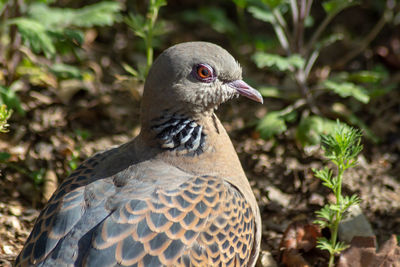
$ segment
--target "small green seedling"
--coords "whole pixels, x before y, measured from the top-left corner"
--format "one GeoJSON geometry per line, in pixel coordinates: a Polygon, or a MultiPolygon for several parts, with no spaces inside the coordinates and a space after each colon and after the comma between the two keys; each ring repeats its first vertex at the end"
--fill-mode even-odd
{"type": "Polygon", "coordinates": [[[2,105],[1,107],[0,105],[0,132],[4,133],[7,132],[8,132],[8,128],[9,124],[8,125],[7,121],[10,117],[12,113],[12,110],[7,109],[6,105],[2,105]]]}
{"type": "Polygon", "coordinates": [[[325,157],[329,159],[336,167],[336,177],[332,170],[327,167],[321,170],[312,169],[316,177],[322,180],[322,184],[332,190],[336,198],[336,203],[327,204],[320,210],[316,212],[318,219],[314,222],[323,228],[328,227],[331,233],[330,241],[324,237],[318,239],[317,247],[323,250],[328,250],[330,255],[329,263],[329,267],[334,267],[334,257],[349,246],[337,240],[339,223],[345,218],[346,212],[350,207],[359,203],[360,199],[357,195],[347,196],[342,196],[342,181],[344,172],[357,164],[357,156],[362,150],[361,139],[362,135],[360,131],[338,122],[332,134],[324,135],[321,136],[322,147],[325,153],[325,157]]]}
{"type": "Polygon", "coordinates": [[[139,68],[137,70],[126,64],[124,64],[125,70],[140,80],[144,81],[153,62],[153,41],[154,37],[163,34],[165,31],[164,24],[160,22],[156,22],[161,7],[167,5],[166,0],[150,0],[149,2],[147,14],[144,16],[140,14],[131,14],[125,18],[125,23],[131,28],[135,35],[139,37],[144,40],[146,51],[146,64],[145,68],[139,68]]]}

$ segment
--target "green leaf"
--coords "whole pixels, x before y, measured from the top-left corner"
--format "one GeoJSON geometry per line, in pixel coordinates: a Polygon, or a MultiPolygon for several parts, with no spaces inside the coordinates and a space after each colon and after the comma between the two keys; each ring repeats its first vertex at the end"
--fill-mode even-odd
{"type": "Polygon", "coordinates": [[[343,199],[343,212],[344,212],[349,208],[352,206],[357,204],[361,202],[361,199],[355,194],[350,197],[349,196],[345,196],[343,199]]]}
{"type": "Polygon", "coordinates": [[[334,248],[334,254],[338,254],[342,251],[348,248],[349,246],[342,242],[337,242],[334,248]]]}
{"type": "Polygon", "coordinates": [[[233,1],[237,7],[242,8],[242,9],[246,7],[247,3],[247,0],[233,0],[233,1]]]}
{"type": "Polygon", "coordinates": [[[270,54],[263,52],[256,52],[253,56],[252,58],[253,60],[259,68],[268,67],[275,67],[279,70],[282,71],[286,71],[288,70],[293,72],[296,68],[303,68],[305,63],[305,60],[299,55],[293,55],[288,57],[284,57],[274,54],[270,54]]]}
{"type": "Polygon", "coordinates": [[[8,158],[9,160],[11,156],[12,155],[7,152],[0,152],[0,162],[3,162],[8,160],[8,158]]]}
{"type": "Polygon", "coordinates": [[[123,6],[117,1],[104,1],[96,4],[88,5],[78,9],[64,8],[53,8],[43,4],[38,3],[30,6],[29,16],[38,21],[48,29],[60,28],[64,29],[73,26],[79,27],[108,26],[112,25],[114,22],[119,20],[119,13],[123,6]]]}
{"type": "Polygon", "coordinates": [[[272,9],[276,8],[277,7],[285,1],[281,0],[262,0],[263,4],[264,3],[272,9]]]}
{"type": "Polygon", "coordinates": [[[29,174],[29,175],[33,180],[35,185],[37,186],[41,185],[44,181],[46,169],[45,168],[41,168],[37,171],[34,171],[29,174]]]}
{"type": "MultiPolygon", "coordinates": [[[[155,23],[153,30],[153,36],[159,36],[167,33],[168,30],[166,22],[162,20],[158,20],[157,23],[155,23]]],[[[156,46],[156,43],[155,45],[153,41],[153,46],[156,46]]]]}
{"type": "Polygon", "coordinates": [[[157,0],[154,2],[154,6],[152,8],[156,9],[160,9],[162,6],[166,6],[167,5],[167,1],[165,0],[157,0]]]}
{"type": "Polygon", "coordinates": [[[336,211],[341,211],[341,206],[337,204],[330,204],[329,207],[330,210],[333,211],[338,212],[336,211]]]}
{"type": "Polygon", "coordinates": [[[370,71],[362,70],[364,71],[360,71],[349,74],[348,79],[349,81],[357,83],[377,83],[381,82],[384,78],[385,76],[383,73],[374,71],[370,71]]]}
{"type": "Polygon", "coordinates": [[[66,38],[70,41],[79,45],[82,45],[84,42],[84,32],[80,30],[74,29],[66,29],[63,31],[63,35],[62,37],[66,38]]]}
{"type": "Polygon", "coordinates": [[[182,16],[184,20],[191,23],[200,22],[211,26],[211,28],[220,33],[228,33],[232,34],[238,31],[234,23],[228,17],[223,9],[215,7],[202,7],[197,10],[188,10],[183,13],[182,16]]]}
{"type": "Polygon", "coordinates": [[[56,51],[53,42],[48,33],[45,27],[41,23],[29,18],[20,17],[20,18],[11,19],[6,23],[16,25],[23,39],[28,43],[32,50],[36,53],[44,52],[44,53],[48,58],[54,55],[56,51]]]}
{"type": "Polygon", "coordinates": [[[261,94],[263,97],[280,98],[281,96],[279,89],[275,87],[270,87],[265,86],[258,88],[258,90],[261,94]]]}
{"type": "Polygon", "coordinates": [[[124,18],[124,22],[129,26],[138,37],[145,38],[146,36],[147,27],[145,17],[140,14],[134,14],[130,13],[129,16],[124,18]]]}
{"type": "Polygon", "coordinates": [[[396,84],[392,84],[384,85],[379,83],[374,86],[369,87],[369,94],[370,98],[375,99],[379,97],[383,96],[397,88],[397,86],[396,84]]]}
{"type": "Polygon", "coordinates": [[[78,79],[82,80],[83,77],[80,69],[79,68],[74,66],[61,63],[59,63],[51,66],[50,67],[50,71],[60,79],[64,80],[67,79],[78,79]]]}
{"type": "Polygon", "coordinates": [[[17,111],[20,115],[25,116],[25,112],[26,113],[21,104],[21,102],[12,85],[9,87],[7,87],[0,85],[0,104],[5,104],[7,107],[17,111]]]}
{"type": "Polygon", "coordinates": [[[323,181],[323,185],[331,189],[334,189],[335,187],[335,182],[334,184],[335,179],[331,178],[333,177],[333,175],[332,171],[328,168],[325,168],[321,170],[313,169],[315,176],[323,181]]]}
{"type": "Polygon", "coordinates": [[[319,49],[321,49],[330,45],[340,40],[344,39],[344,34],[342,33],[335,33],[330,35],[321,41],[316,44],[316,48],[319,49]]]}
{"type": "Polygon", "coordinates": [[[304,147],[320,144],[321,138],[321,134],[328,134],[333,133],[336,125],[336,122],[332,120],[317,116],[310,116],[308,117],[303,117],[300,122],[297,128],[296,133],[296,138],[301,144],[304,147]]]}
{"type": "Polygon", "coordinates": [[[318,211],[315,212],[316,215],[320,218],[327,220],[329,222],[331,222],[333,218],[334,217],[333,212],[330,208],[330,205],[326,204],[328,205],[326,205],[318,211]]]}
{"type": "Polygon", "coordinates": [[[319,225],[321,229],[327,227],[329,223],[327,221],[323,220],[314,220],[313,223],[319,225]]]}
{"type": "MultiPolygon", "coordinates": [[[[3,104],[0,107],[0,132],[5,133],[9,131],[8,129],[9,125],[7,122],[7,120],[11,117],[12,113],[12,110],[7,109],[7,106],[3,104]]],[[[1,161],[1,157],[0,159],[1,161]]]]}
{"type": "Polygon", "coordinates": [[[365,104],[369,102],[370,98],[367,91],[362,87],[354,84],[355,83],[343,82],[340,83],[329,80],[326,80],[323,84],[325,88],[335,92],[343,98],[351,96],[358,100],[359,101],[365,104]]]}
{"type": "MultiPolygon", "coordinates": [[[[326,135],[321,136],[323,148],[325,151],[325,156],[330,159],[334,160],[337,162],[343,162],[345,165],[347,160],[348,161],[355,159],[362,149],[361,140],[362,135],[360,131],[348,126],[344,124],[340,124],[338,121],[333,133],[326,135]]],[[[342,167],[349,168],[346,165],[342,167]]]]}
{"type": "Polygon", "coordinates": [[[125,71],[132,75],[134,77],[140,78],[139,77],[139,72],[131,66],[126,63],[122,63],[122,67],[123,67],[125,71]]]}
{"type": "Polygon", "coordinates": [[[265,139],[267,139],[277,134],[284,132],[287,128],[284,118],[281,115],[279,111],[273,111],[271,112],[270,112],[260,120],[257,126],[257,130],[260,132],[260,136],[265,139]]]}
{"type": "Polygon", "coordinates": [[[330,243],[330,241],[324,237],[320,237],[318,238],[317,239],[317,243],[316,247],[322,250],[328,250],[330,254],[332,254],[334,253],[334,249],[330,243]]]}
{"type": "MultiPolygon", "coordinates": [[[[338,116],[342,116],[345,120],[349,122],[349,124],[353,125],[361,129],[365,137],[369,139],[375,143],[378,143],[380,140],[372,131],[366,124],[366,123],[352,112],[342,103],[337,102],[332,105],[332,109],[338,116]]],[[[372,97],[371,92],[370,90],[370,96],[372,97]]]]}
{"type": "Polygon", "coordinates": [[[273,24],[277,22],[276,21],[271,11],[267,9],[254,6],[252,6],[247,9],[252,15],[255,18],[262,21],[273,24]]]}
{"type": "Polygon", "coordinates": [[[335,14],[348,7],[359,4],[359,1],[353,0],[329,0],[331,1],[326,1],[322,3],[323,9],[324,7],[325,12],[331,15],[335,14]]]}
{"type": "Polygon", "coordinates": [[[16,72],[19,76],[23,76],[28,78],[29,83],[36,86],[36,85],[45,87],[48,86],[54,87],[56,86],[54,76],[48,72],[48,69],[41,65],[33,62],[27,57],[24,57],[20,63],[17,67],[16,72]]]}
{"type": "Polygon", "coordinates": [[[92,135],[90,131],[83,129],[76,129],[75,132],[75,134],[79,139],[84,141],[85,140],[89,139],[92,135]]]}

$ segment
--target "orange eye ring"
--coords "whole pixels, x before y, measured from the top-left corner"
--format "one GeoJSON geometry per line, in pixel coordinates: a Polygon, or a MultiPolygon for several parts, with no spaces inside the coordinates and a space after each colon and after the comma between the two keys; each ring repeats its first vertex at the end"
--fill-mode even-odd
{"type": "Polygon", "coordinates": [[[203,65],[200,65],[197,69],[197,75],[202,79],[206,79],[211,77],[212,75],[212,74],[209,68],[203,65]]]}
{"type": "Polygon", "coordinates": [[[209,83],[215,80],[216,77],[215,77],[213,68],[207,64],[201,63],[203,64],[198,64],[193,67],[192,73],[199,81],[209,83]]]}

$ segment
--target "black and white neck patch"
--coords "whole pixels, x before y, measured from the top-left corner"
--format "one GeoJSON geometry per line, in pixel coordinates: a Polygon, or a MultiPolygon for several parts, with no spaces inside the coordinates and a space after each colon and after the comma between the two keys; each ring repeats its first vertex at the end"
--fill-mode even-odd
{"type": "Polygon", "coordinates": [[[189,155],[193,156],[198,155],[204,152],[205,144],[206,140],[206,136],[203,132],[203,126],[199,125],[193,120],[192,120],[180,115],[174,114],[172,115],[165,115],[161,117],[154,120],[153,119],[154,123],[151,129],[156,132],[156,136],[160,143],[162,148],[166,150],[187,150],[189,155]]]}

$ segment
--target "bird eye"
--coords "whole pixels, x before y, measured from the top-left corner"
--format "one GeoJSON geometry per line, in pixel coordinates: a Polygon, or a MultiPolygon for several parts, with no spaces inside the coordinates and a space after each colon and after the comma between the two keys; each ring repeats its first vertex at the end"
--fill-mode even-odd
{"type": "Polygon", "coordinates": [[[197,79],[204,82],[210,82],[214,80],[214,75],[212,67],[206,64],[199,64],[195,66],[193,70],[197,79]]]}

